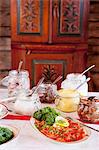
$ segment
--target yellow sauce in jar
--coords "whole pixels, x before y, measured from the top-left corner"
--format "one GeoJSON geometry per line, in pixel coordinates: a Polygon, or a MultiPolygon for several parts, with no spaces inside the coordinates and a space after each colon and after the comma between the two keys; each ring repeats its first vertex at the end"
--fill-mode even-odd
{"type": "Polygon", "coordinates": [[[79,93],[76,91],[69,89],[70,90],[62,89],[58,91],[58,95],[60,95],[56,98],[55,102],[57,110],[58,109],[64,112],[72,112],[77,111],[77,109],[79,102],[80,98],[79,97],[79,93]]]}

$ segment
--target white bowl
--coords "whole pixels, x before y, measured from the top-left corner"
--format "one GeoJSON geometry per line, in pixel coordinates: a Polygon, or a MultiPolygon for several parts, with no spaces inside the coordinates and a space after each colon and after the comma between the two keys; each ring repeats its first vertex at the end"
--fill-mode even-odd
{"type": "Polygon", "coordinates": [[[2,104],[0,104],[0,119],[1,119],[8,115],[8,110],[6,106],[2,104]]]}
{"type": "Polygon", "coordinates": [[[0,147],[7,145],[9,142],[14,142],[14,141],[18,135],[19,133],[19,129],[11,125],[1,124],[0,123],[0,127],[4,127],[7,128],[12,131],[14,135],[13,138],[12,138],[6,142],[0,145],[0,147]]]}

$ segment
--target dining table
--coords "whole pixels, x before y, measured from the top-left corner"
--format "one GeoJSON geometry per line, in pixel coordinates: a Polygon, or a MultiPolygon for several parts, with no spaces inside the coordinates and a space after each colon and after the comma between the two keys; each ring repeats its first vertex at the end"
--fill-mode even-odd
{"type": "MultiPolygon", "coordinates": [[[[95,131],[96,130],[88,129],[90,130],[90,134],[88,138],[88,139],[80,141],[81,142],[64,143],[66,142],[55,142],[53,139],[52,141],[38,133],[34,130],[30,122],[30,120],[31,116],[21,115],[15,114],[11,111],[12,107],[10,104],[12,102],[5,102],[5,105],[7,105],[9,112],[7,116],[1,119],[0,120],[0,125],[7,125],[15,127],[18,131],[18,134],[16,138],[6,143],[0,145],[0,150],[99,150],[99,132],[95,131]]],[[[4,99],[8,97],[8,92],[7,88],[2,88],[1,86],[0,91],[0,100],[1,102],[3,98],[4,99]]],[[[76,111],[71,113],[64,113],[64,115],[72,117],[76,119],[80,119],[79,118],[76,111]]],[[[99,124],[83,123],[95,129],[99,130],[99,124]]],[[[99,97],[99,92],[88,92],[88,95],[91,96],[95,96],[99,97]]],[[[55,104],[42,104],[43,107],[48,106],[55,107],[55,104]]]]}

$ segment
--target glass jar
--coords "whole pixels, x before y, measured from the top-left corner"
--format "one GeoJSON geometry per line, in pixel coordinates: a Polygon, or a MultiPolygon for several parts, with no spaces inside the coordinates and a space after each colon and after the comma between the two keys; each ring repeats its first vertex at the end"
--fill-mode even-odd
{"type": "Polygon", "coordinates": [[[77,111],[78,105],[80,100],[79,93],[75,91],[71,90],[68,90],[62,89],[58,91],[58,95],[56,99],[55,98],[55,102],[56,108],[60,110],[60,111],[67,112],[72,112],[77,111]]]}
{"type": "Polygon", "coordinates": [[[9,71],[9,75],[7,79],[8,81],[8,95],[11,96],[15,96],[17,92],[17,88],[19,84],[18,81],[17,71],[15,70],[11,70],[13,71],[9,71]]]}
{"type": "Polygon", "coordinates": [[[30,85],[29,72],[27,70],[23,70],[18,73],[18,77],[19,87],[17,88],[22,89],[26,89],[24,90],[29,91],[30,87],[30,85]]]}
{"type": "MultiPolygon", "coordinates": [[[[61,88],[66,89],[75,89],[76,88],[82,83],[86,80],[86,76],[85,75],[81,75],[78,73],[70,73],[72,74],[68,74],[65,80],[62,82],[61,87],[61,88]]],[[[83,96],[87,96],[88,92],[88,85],[89,84],[85,83],[78,89],[78,92],[83,96]]]]}
{"type": "Polygon", "coordinates": [[[57,85],[50,83],[42,83],[39,88],[38,90],[39,98],[40,96],[40,101],[44,103],[53,103],[54,102],[56,97],[57,85]]]}
{"type": "Polygon", "coordinates": [[[3,79],[3,82],[6,82],[8,87],[8,94],[11,98],[11,96],[16,96],[16,95],[20,89],[23,89],[27,91],[28,92],[30,88],[30,83],[29,74],[27,70],[21,70],[18,74],[18,71],[16,70],[11,70],[13,71],[9,71],[9,75],[3,79]]]}
{"type": "Polygon", "coordinates": [[[84,97],[80,99],[80,104],[79,102],[77,113],[78,111],[78,115],[82,121],[93,123],[99,122],[99,99],[97,99],[94,97],[84,97]]]}
{"type": "Polygon", "coordinates": [[[25,90],[24,89],[20,89],[22,90],[18,90],[20,91],[18,92],[14,106],[14,111],[19,114],[24,115],[30,115],[28,116],[33,115],[33,113],[39,109],[41,109],[41,105],[38,94],[34,94],[31,96],[27,96],[27,94],[25,90]]]}

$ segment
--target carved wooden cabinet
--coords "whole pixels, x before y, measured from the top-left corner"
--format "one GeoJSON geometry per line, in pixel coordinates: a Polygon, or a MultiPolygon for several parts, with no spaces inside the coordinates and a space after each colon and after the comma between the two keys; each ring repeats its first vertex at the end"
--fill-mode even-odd
{"type": "Polygon", "coordinates": [[[88,19],[86,15],[88,14],[88,2],[89,4],[88,0],[52,0],[53,2],[53,10],[52,14],[53,18],[52,17],[53,22],[52,29],[52,39],[53,43],[80,43],[87,42],[87,32],[86,34],[87,28],[87,19],[88,19]]]}
{"type": "Polygon", "coordinates": [[[12,43],[12,69],[16,69],[21,58],[24,61],[23,68],[29,70],[32,84],[36,84],[40,77],[43,75],[45,76],[46,80],[54,81],[57,76],[63,75],[63,80],[67,73],[74,72],[81,72],[85,68],[86,64],[87,48],[88,48],[87,41],[87,34],[88,16],[89,0],[11,0],[11,24],[12,40],[11,45],[12,43]]]}

